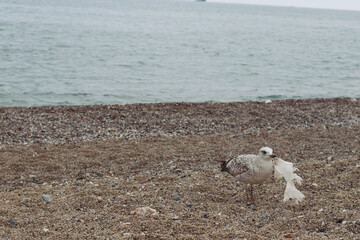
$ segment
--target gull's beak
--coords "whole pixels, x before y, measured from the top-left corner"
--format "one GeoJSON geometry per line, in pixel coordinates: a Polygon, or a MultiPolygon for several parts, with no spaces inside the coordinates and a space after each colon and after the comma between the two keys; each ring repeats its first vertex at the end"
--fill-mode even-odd
{"type": "Polygon", "coordinates": [[[272,158],[276,158],[276,155],[273,154],[269,156],[272,158]]]}

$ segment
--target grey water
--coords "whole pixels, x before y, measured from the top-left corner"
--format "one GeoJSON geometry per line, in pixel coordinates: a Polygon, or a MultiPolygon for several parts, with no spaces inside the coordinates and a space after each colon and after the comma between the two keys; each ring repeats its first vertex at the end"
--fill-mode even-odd
{"type": "Polygon", "coordinates": [[[197,102],[262,101],[268,99],[290,99],[344,97],[360,97],[360,12],[282,7],[272,7],[202,2],[186,0],[38,0],[0,0],[0,106],[73,105],[146,103],[163,102],[197,102]]]}

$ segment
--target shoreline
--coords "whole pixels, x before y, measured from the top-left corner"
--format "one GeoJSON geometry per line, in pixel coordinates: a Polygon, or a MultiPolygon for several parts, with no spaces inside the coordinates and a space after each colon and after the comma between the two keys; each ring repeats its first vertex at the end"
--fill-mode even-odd
{"type": "Polygon", "coordinates": [[[83,107],[91,107],[112,106],[120,106],[143,105],[160,105],[183,104],[227,104],[250,103],[264,103],[268,100],[271,102],[278,102],[301,101],[322,101],[345,100],[349,100],[353,102],[360,101],[360,98],[354,97],[329,97],[323,98],[319,97],[305,98],[294,98],[276,99],[272,99],[264,97],[263,99],[259,100],[255,100],[233,101],[201,101],[197,102],[185,101],[181,101],[159,102],[137,102],[133,103],[115,104],[117,103],[111,104],[98,104],[66,105],[44,105],[22,106],[0,106],[0,109],[21,109],[44,108],[57,108],[76,107],[74,108],[83,107]]]}
{"type": "Polygon", "coordinates": [[[270,103],[258,102],[205,103],[167,103],[145,104],[111,105],[59,106],[0,108],[0,148],[23,145],[40,144],[57,144],[72,143],[95,140],[101,140],[123,138],[127,139],[166,135],[171,136],[202,134],[231,131],[254,131],[265,128],[272,130],[288,128],[305,128],[318,125],[329,126],[359,124],[360,120],[360,100],[345,98],[335,98],[331,99],[277,100],[270,103]]]}
{"type": "Polygon", "coordinates": [[[64,107],[37,107],[29,109],[0,108],[1,127],[0,170],[0,239],[26,239],[31,238],[54,239],[261,239],[354,239],[360,234],[360,181],[360,102],[349,99],[278,100],[267,104],[262,102],[218,103],[183,103],[64,107]],[[230,175],[221,172],[219,162],[241,154],[256,154],[259,147],[270,146],[277,156],[294,164],[304,184],[296,186],[306,197],[298,206],[293,203],[284,204],[282,200],[285,188],[285,180],[275,180],[273,176],[263,184],[255,186],[256,203],[248,203],[245,198],[244,185],[230,175]],[[131,214],[136,208],[147,206],[159,211],[159,215],[142,217],[131,214]]]}

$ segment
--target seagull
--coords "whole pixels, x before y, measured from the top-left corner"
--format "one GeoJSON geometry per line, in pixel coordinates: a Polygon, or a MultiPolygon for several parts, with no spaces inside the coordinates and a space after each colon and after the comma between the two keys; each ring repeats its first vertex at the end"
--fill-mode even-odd
{"type": "Polygon", "coordinates": [[[274,165],[273,160],[276,156],[271,148],[267,147],[262,147],[259,151],[258,155],[249,154],[245,155],[240,155],[236,157],[232,158],[227,161],[222,162],[221,167],[221,171],[227,172],[236,177],[240,181],[246,184],[250,184],[250,200],[249,197],[248,190],[246,186],[246,194],[247,200],[255,201],[253,193],[253,184],[258,184],[262,183],[272,175],[274,165]]]}

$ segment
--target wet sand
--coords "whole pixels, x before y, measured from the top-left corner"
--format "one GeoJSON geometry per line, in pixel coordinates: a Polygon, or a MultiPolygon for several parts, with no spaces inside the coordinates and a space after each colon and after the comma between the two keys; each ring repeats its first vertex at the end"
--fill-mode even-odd
{"type": "Polygon", "coordinates": [[[351,239],[360,239],[360,180],[360,99],[312,99],[274,101],[267,104],[260,102],[228,103],[173,103],[97,106],[73,106],[18,108],[0,108],[0,166],[1,172],[0,239],[250,239],[351,239]],[[246,201],[243,184],[238,182],[231,176],[220,172],[219,162],[239,154],[256,153],[261,146],[268,146],[274,149],[274,153],[285,160],[293,162],[304,180],[298,188],[307,197],[299,205],[282,203],[285,181],[272,178],[255,187],[256,202],[252,204],[246,201]],[[130,214],[135,208],[148,206],[158,211],[160,215],[143,217],[130,214]],[[51,197],[51,202],[43,201],[43,193],[51,197]]]}

